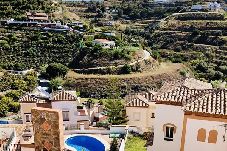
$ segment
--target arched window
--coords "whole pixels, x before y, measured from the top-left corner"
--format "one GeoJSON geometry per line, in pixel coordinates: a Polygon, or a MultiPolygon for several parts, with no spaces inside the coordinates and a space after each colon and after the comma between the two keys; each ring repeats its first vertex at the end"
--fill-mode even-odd
{"type": "Polygon", "coordinates": [[[197,139],[198,140],[196,141],[205,142],[206,138],[206,130],[202,128],[198,130],[197,139]]]}
{"type": "Polygon", "coordinates": [[[218,133],[216,130],[212,130],[209,132],[208,143],[214,143],[214,145],[217,141],[217,137],[218,133]]]}
{"type": "Polygon", "coordinates": [[[173,141],[174,135],[176,132],[176,126],[174,124],[168,123],[164,125],[163,126],[164,136],[164,140],[169,141],[173,141]]]}

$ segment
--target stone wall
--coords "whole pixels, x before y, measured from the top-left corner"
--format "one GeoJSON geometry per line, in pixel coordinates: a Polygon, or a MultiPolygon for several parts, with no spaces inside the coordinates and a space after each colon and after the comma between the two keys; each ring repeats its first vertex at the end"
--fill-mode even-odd
{"type": "Polygon", "coordinates": [[[43,149],[45,149],[49,151],[63,151],[64,149],[64,142],[63,127],[63,123],[62,112],[59,110],[44,108],[37,107],[32,109],[32,119],[34,130],[34,137],[35,147],[35,151],[40,151],[43,149]]]}

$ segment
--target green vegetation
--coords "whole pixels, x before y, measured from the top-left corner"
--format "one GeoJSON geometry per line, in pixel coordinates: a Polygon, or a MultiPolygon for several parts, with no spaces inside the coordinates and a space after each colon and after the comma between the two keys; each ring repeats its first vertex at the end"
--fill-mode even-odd
{"type": "MultiPolygon", "coordinates": [[[[198,12],[196,13],[186,13],[174,15],[169,17],[164,21],[159,24],[159,29],[150,35],[152,37],[147,38],[149,46],[154,50],[153,57],[159,60],[169,60],[176,63],[186,63],[192,70],[197,78],[201,79],[205,79],[209,81],[213,80],[227,80],[227,74],[226,50],[227,42],[225,38],[227,34],[226,30],[227,22],[224,18],[223,14],[219,13],[204,13],[198,12]]],[[[182,75],[186,73],[181,72],[182,75]]]]}
{"type": "MultiPolygon", "coordinates": [[[[0,92],[8,91],[10,90],[15,90],[19,92],[21,91],[23,92],[32,91],[37,85],[37,77],[35,72],[31,72],[23,76],[21,75],[15,75],[7,73],[6,73],[1,77],[0,78],[0,92]]],[[[10,95],[15,95],[18,94],[14,91],[12,92],[15,92],[10,95]]]]}
{"type": "Polygon", "coordinates": [[[69,68],[59,63],[51,63],[51,65],[50,63],[46,69],[46,74],[49,78],[64,77],[67,73],[69,69],[67,69],[69,68]]]}
{"type": "Polygon", "coordinates": [[[119,150],[118,147],[118,142],[116,138],[114,138],[111,143],[110,147],[110,151],[118,151],[119,150]]]}
{"type": "Polygon", "coordinates": [[[56,78],[55,78],[50,81],[50,85],[52,90],[58,90],[58,88],[62,86],[64,81],[63,80],[62,78],[58,77],[56,78]]]}
{"type": "Polygon", "coordinates": [[[21,70],[29,68],[38,68],[43,65],[53,63],[53,62],[60,63],[67,65],[73,60],[73,57],[78,50],[81,37],[77,35],[68,33],[44,33],[36,31],[31,31],[23,32],[19,31],[17,34],[9,32],[10,33],[2,33],[3,37],[3,40],[7,41],[9,48],[4,46],[5,44],[0,46],[0,67],[7,69],[21,70]]]}
{"type": "Polygon", "coordinates": [[[126,114],[125,111],[124,106],[121,101],[122,100],[108,100],[105,105],[105,109],[107,112],[108,119],[110,124],[116,125],[125,123],[127,122],[126,118],[126,114]]]}
{"type": "Polygon", "coordinates": [[[19,19],[23,19],[26,17],[25,14],[28,11],[34,10],[37,11],[43,11],[47,13],[49,13],[53,11],[54,9],[53,5],[52,7],[52,2],[49,0],[2,0],[4,1],[0,1],[0,19],[8,19],[12,18],[19,19]]]}
{"type": "Polygon", "coordinates": [[[178,12],[182,9],[180,5],[178,6],[180,7],[171,7],[167,8],[163,7],[152,7],[152,5],[149,5],[148,1],[144,1],[140,0],[142,1],[121,1],[123,2],[119,5],[115,6],[118,11],[118,17],[122,17],[123,15],[127,15],[129,18],[133,20],[138,19],[149,19],[153,17],[159,18],[163,18],[167,16],[172,13],[177,12],[178,12]]]}
{"type": "Polygon", "coordinates": [[[35,72],[31,72],[23,76],[19,75],[14,75],[6,73],[2,76],[0,78],[0,92],[6,92],[1,95],[0,98],[0,117],[5,117],[8,112],[12,112],[17,113],[19,110],[20,106],[18,101],[21,96],[26,92],[32,91],[37,85],[37,77],[35,72]]]}
{"type": "Polygon", "coordinates": [[[146,151],[146,146],[145,148],[146,140],[144,140],[140,137],[136,136],[132,137],[133,136],[129,137],[128,137],[125,148],[125,151],[146,151]]]}

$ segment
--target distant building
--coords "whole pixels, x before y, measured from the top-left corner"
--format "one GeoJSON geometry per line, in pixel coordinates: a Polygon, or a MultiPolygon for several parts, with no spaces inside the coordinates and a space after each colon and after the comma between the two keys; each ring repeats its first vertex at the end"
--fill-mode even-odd
{"type": "Polygon", "coordinates": [[[103,34],[107,36],[111,36],[115,37],[117,35],[113,32],[104,32],[103,34]]]}
{"type": "Polygon", "coordinates": [[[104,48],[111,48],[115,47],[115,42],[114,41],[110,41],[106,39],[95,39],[94,41],[93,39],[93,44],[96,45],[100,45],[104,48]]]}
{"type": "Polygon", "coordinates": [[[21,70],[23,71],[15,70],[6,70],[8,73],[18,75],[25,75],[30,72],[34,71],[34,69],[30,69],[28,70],[21,70]]]}
{"type": "Polygon", "coordinates": [[[70,3],[83,2],[103,2],[105,0],[59,0],[64,3],[70,2],[70,3]]]}
{"type": "Polygon", "coordinates": [[[191,7],[191,11],[202,11],[206,8],[202,5],[192,5],[191,7]]]}
{"type": "Polygon", "coordinates": [[[209,10],[216,11],[220,9],[221,7],[221,5],[217,2],[210,2],[208,5],[209,10]]]}
{"type": "Polygon", "coordinates": [[[168,3],[181,2],[192,1],[190,0],[154,0],[154,3],[168,3]]]}
{"type": "Polygon", "coordinates": [[[37,13],[33,12],[35,13],[31,12],[28,12],[26,13],[28,20],[34,21],[38,21],[42,22],[45,21],[45,22],[49,20],[48,15],[45,13],[37,13]]]}

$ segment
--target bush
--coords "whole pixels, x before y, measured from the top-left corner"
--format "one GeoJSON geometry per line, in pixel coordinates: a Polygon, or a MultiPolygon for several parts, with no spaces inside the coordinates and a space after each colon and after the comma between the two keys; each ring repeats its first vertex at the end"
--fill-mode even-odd
{"type": "Polygon", "coordinates": [[[121,69],[121,74],[130,74],[132,71],[131,66],[129,64],[125,64],[121,69]]]}
{"type": "Polygon", "coordinates": [[[110,151],[118,151],[118,142],[116,138],[114,138],[111,143],[110,147],[110,151]]]}
{"type": "Polygon", "coordinates": [[[46,73],[48,76],[48,77],[52,79],[52,78],[59,77],[64,77],[67,73],[69,69],[69,68],[62,64],[58,63],[51,63],[46,69],[46,73]]]}
{"type": "Polygon", "coordinates": [[[56,78],[55,78],[50,81],[50,85],[53,91],[54,90],[59,90],[57,89],[63,85],[63,79],[59,77],[58,77],[56,78]]]}

